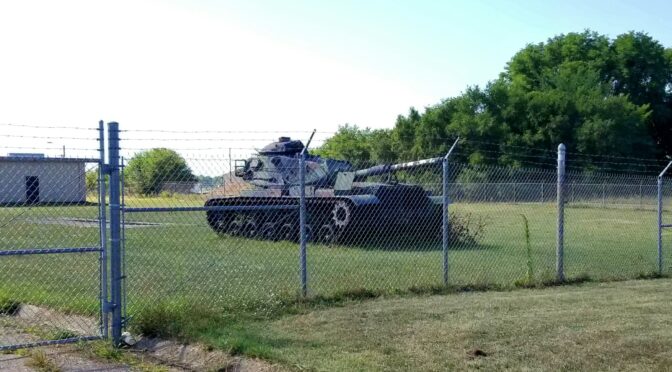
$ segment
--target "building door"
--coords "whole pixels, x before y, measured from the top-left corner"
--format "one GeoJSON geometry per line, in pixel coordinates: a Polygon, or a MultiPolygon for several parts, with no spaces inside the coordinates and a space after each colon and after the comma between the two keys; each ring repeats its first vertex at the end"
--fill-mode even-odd
{"type": "Polygon", "coordinates": [[[39,178],[36,176],[26,176],[26,203],[30,204],[34,204],[39,202],[39,178]]]}

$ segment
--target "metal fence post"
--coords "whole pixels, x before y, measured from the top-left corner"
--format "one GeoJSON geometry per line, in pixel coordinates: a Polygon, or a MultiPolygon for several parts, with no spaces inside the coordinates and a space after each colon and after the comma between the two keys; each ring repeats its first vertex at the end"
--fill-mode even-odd
{"type": "Polygon", "coordinates": [[[662,239],[662,229],[665,227],[672,227],[672,225],[664,225],[662,220],[663,208],[663,178],[666,173],[672,165],[672,160],[658,176],[657,181],[657,195],[658,201],[657,209],[658,235],[657,243],[658,267],[658,271],[659,275],[663,275],[663,262],[662,239]]]}
{"type": "Polygon", "coordinates": [[[122,280],[120,284],[121,294],[121,300],[122,308],[121,312],[122,322],[122,328],[126,326],[123,320],[127,319],[127,297],[126,299],[127,292],[125,276],[126,268],[126,239],[125,235],[126,231],[126,221],[125,210],[126,206],[125,201],[126,188],[124,171],[126,166],[123,155],[120,159],[120,191],[121,221],[120,248],[121,266],[122,280]]]}
{"type": "Polygon", "coordinates": [[[540,203],[544,204],[544,184],[542,181],[541,186],[541,198],[540,203]]]}
{"type": "Polygon", "coordinates": [[[110,214],[110,261],[111,285],[110,292],[111,296],[112,328],[112,340],[115,346],[120,344],[121,340],[122,327],[121,310],[121,282],[122,278],[121,265],[121,251],[120,247],[121,243],[120,204],[119,153],[119,134],[118,123],[114,122],[108,123],[109,151],[110,214]]]}
{"type": "Polygon", "coordinates": [[[316,131],[314,130],[299,156],[299,167],[300,189],[300,203],[299,218],[300,240],[300,269],[301,291],[302,296],[306,298],[308,291],[307,264],[307,242],[308,238],[306,228],[306,219],[307,215],[305,189],[305,175],[306,167],[305,163],[306,153],[312,139],[316,131]]]}
{"type": "Polygon", "coordinates": [[[561,144],[558,146],[557,185],[557,207],[558,211],[557,222],[557,234],[556,257],[556,265],[557,281],[561,282],[565,280],[564,273],[564,195],[565,173],[566,149],[565,144],[561,144]]]}
{"type": "Polygon", "coordinates": [[[459,136],[443,159],[442,190],[442,247],[443,269],[443,282],[444,286],[448,284],[449,261],[448,258],[449,232],[449,195],[448,197],[449,189],[449,164],[448,160],[459,140],[459,136]]]}
{"type": "Polygon", "coordinates": [[[108,338],[108,300],[107,273],[108,269],[107,264],[107,220],[106,216],[107,212],[106,203],[106,183],[105,146],[105,136],[104,123],[101,119],[99,122],[99,153],[98,176],[98,191],[100,238],[101,251],[99,256],[100,284],[100,333],[103,338],[108,338]]]}
{"type": "Polygon", "coordinates": [[[658,272],[661,276],[663,269],[662,248],[662,189],[663,183],[662,174],[657,177],[657,220],[658,224],[657,249],[658,272]]]}
{"type": "Polygon", "coordinates": [[[606,183],[603,182],[602,193],[602,207],[604,208],[606,205],[606,183]]]}
{"type": "Polygon", "coordinates": [[[306,247],[306,211],[305,188],[305,156],[304,152],[301,152],[299,160],[300,188],[300,266],[301,288],[301,293],[304,298],[307,294],[307,270],[306,247]]]}

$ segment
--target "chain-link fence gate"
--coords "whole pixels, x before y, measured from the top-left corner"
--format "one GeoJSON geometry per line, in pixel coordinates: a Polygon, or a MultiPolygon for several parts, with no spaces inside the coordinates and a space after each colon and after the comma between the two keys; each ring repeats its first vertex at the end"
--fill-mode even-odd
{"type": "Polygon", "coordinates": [[[104,129],[102,121],[98,127],[99,158],[65,157],[46,157],[39,154],[15,153],[0,159],[0,350],[10,350],[28,347],[70,343],[78,341],[102,338],[107,336],[106,309],[106,233],[104,143],[104,129]]]}

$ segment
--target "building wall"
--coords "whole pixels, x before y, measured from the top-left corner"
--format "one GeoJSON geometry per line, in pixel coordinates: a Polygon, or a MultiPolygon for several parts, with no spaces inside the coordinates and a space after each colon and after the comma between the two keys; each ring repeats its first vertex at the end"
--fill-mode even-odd
{"type": "Polygon", "coordinates": [[[37,176],[39,180],[39,199],[41,203],[75,203],[86,202],[85,166],[84,162],[30,161],[14,161],[0,160],[0,203],[26,203],[26,176],[37,176]]]}

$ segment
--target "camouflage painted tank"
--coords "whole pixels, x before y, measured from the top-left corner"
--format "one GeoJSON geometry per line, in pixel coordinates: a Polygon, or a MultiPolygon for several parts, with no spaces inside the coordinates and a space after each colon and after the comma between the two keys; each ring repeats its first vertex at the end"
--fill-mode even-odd
{"type": "MultiPolygon", "coordinates": [[[[306,204],[308,221],[307,228],[309,239],[326,243],[341,242],[348,243],[389,233],[403,231],[419,233],[425,236],[437,237],[441,228],[441,209],[440,198],[433,197],[419,185],[398,183],[393,179],[394,172],[426,166],[441,162],[442,157],[391,165],[380,165],[365,169],[355,170],[349,162],[319,157],[308,154],[305,161],[306,204]],[[385,182],[366,182],[367,177],[388,175],[385,182]]],[[[266,146],[250,159],[236,161],[235,174],[252,187],[241,192],[239,196],[211,197],[205,203],[206,207],[227,207],[220,210],[213,208],[207,212],[208,223],[217,233],[273,240],[298,240],[300,176],[299,171],[299,156],[304,147],[303,142],[282,137],[277,141],[266,146]]]]}

